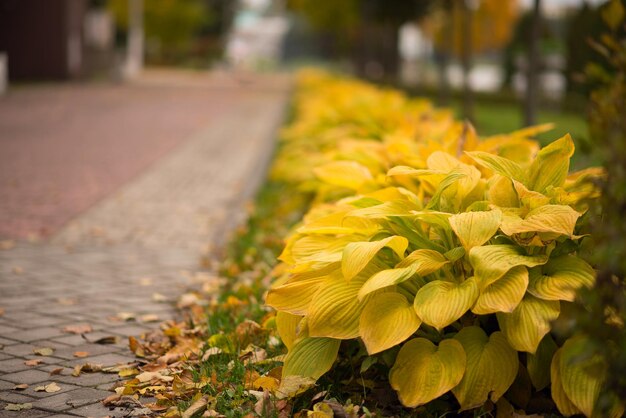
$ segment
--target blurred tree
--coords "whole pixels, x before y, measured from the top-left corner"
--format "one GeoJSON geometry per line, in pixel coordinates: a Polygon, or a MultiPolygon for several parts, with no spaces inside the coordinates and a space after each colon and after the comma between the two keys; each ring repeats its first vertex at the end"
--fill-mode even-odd
{"type": "Polygon", "coordinates": [[[541,28],[542,24],[541,5],[541,0],[534,0],[527,52],[526,81],[526,91],[524,103],[524,125],[528,126],[536,124],[537,120],[537,113],[539,102],[539,78],[541,55],[539,47],[541,28]]]}
{"type": "MultiPolygon", "coordinates": [[[[213,18],[212,14],[204,0],[146,0],[144,4],[144,25],[147,48],[147,60],[162,62],[176,61],[190,52],[194,40],[202,28],[208,24],[213,18]]],[[[128,28],[128,0],[110,0],[108,6],[114,17],[119,29],[125,32],[128,28]]]]}

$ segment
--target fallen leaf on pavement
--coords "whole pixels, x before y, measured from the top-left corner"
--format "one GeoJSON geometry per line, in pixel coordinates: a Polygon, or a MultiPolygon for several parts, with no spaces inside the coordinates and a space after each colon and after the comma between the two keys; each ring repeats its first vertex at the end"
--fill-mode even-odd
{"type": "Polygon", "coordinates": [[[98,372],[102,371],[102,366],[97,364],[94,364],[87,363],[80,365],[76,365],[72,373],[72,376],[77,377],[79,377],[82,372],[92,373],[93,372],[98,372]]]}
{"type": "Polygon", "coordinates": [[[13,387],[13,390],[24,390],[28,388],[30,386],[27,384],[18,384],[13,387]]]}
{"type": "Polygon", "coordinates": [[[19,275],[23,273],[24,271],[22,267],[18,266],[14,266],[12,270],[14,274],[18,274],[19,275]]]}
{"type": "Polygon", "coordinates": [[[52,376],[53,375],[60,375],[62,373],[63,369],[64,368],[57,368],[50,371],[50,375],[52,376]]]}
{"type": "Polygon", "coordinates": [[[32,409],[32,403],[14,404],[10,403],[6,405],[4,409],[8,411],[18,411],[32,409]]]}
{"type": "Polygon", "coordinates": [[[73,353],[74,358],[75,357],[82,358],[89,356],[90,353],[85,351],[77,351],[73,353]]]}
{"type": "Polygon", "coordinates": [[[207,398],[203,397],[192,403],[182,415],[182,418],[190,418],[197,413],[203,411],[207,406],[208,401],[207,398]]]}
{"type": "Polygon", "coordinates": [[[153,301],[158,302],[165,302],[169,299],[167,297],[159,293],[153,293],[152,298],[153,301]]]}
{"type": "Polygon", "coordinates": [[[69,306],[74,305],[78,303],[78,300],[74,298],[59,298],[58,297],[57,302],[62,305],[69,306]]]}
{"type": "Polygon", "coordinates": [[[128,321],[133,320],[137,317],[136,316],[134,313],[130,312],[120,312],[116,315],[115,319],[116,318],[123,321],[128,321]]]}
{"type": "Polygon", "coordinates": [[[49,383],[51,384],[36,387],[33,391],[39,392],[54,393],[60,391],[61,389],[55,382],[49,383]]]}
{"type": "Polygon", "coordinates": [[[37,348],[33,349],[33,353],[37,355],[44,356],[51,356],[54,352],[54,350],[52,348],[48,347],[40,347],[42,348],[37,348]]]}
{"type": "Polygon", "coordinates": [[[149,286],[153,285],[153,281],[152,278],[149,278],[145,277],[147,278],[142,278],[139,280],[139,284],[142,286],[149,286]]]}
{"type": "Polygon", "coordinates": [[[87,340],[91,343],[99,344],[103,345],[110,344],[115,344],[119,341],[117,336],[107,336],[91,341],[87,340]]]}
{"type": "Polygon", "coordinates": [[[4,308],[0,308],[0,316],[3,316],[5,312],[5,309],[4,308]]]}
{"type": "Polygon", "coordinates": [[[88,333],[93,331],[91,325],[87,324],[79,324],[75,325],[70,325],[63,328],[63,332],[77,334],[81,334],[88,333]]]}
{"type": "Polygon", "coordinates": [[[154,322],[159,321],[159,319],[158,315],[154,314],[145,314],[147,315],[142,315],[140,318],[141,322],[154,322]]]}
{"type": "Polygon", "coordinates": [[[0,250],[9,250],[15,247],[15,241],[11,240],[3,240],[1,241],[0,242],[0,250]]]}

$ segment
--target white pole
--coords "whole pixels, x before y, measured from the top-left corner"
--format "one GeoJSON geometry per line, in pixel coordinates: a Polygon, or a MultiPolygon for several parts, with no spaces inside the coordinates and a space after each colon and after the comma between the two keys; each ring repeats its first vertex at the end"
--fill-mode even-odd
{"type": "Polygon", "coordinates": [[[129,0],[129,22],[127,46],[126,76],[131,78],[136,76],[143,69],[144,59],[144,41],[143,18],[143,0],[129,0]]]}
{"type": "Polygon", "coordinates": [[[8,85],[8,54],[4,52],[0,52],[0,96],[7,92],[8,85]]]}

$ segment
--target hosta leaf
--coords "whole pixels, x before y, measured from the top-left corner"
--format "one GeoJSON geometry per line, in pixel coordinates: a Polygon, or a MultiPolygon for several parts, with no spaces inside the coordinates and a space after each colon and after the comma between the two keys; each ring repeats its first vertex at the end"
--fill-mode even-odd
{"type": "Polygon", "coordinates": [[[488,245],[472,248],[469,253],[469,258],[474,270],[474,274],[478,281],[479,287],[483,289],[500,278],[513,267],[523,265],[528,267],[532,267],[547,263],[548,257],[544,255],[530,256],[526,255],[520,247],[509,245],[488,245]]]}
{"type": "Polygon", "coordinates": [[[327,276],[314,279],[299,281],[274,287],[270,289],[266,298],[266,304],[277,310],[291,313],[295,315],[305,315],[313,297],[323,283],[327,280],[327,276]]]}
{"type": "Polygon", "coordinates": [[[329,370],[332,366],[337,356],[340,344],[340,340],[329,338],[322,338],[308,337],[299,340],[296,342],[285,358],[282,374],[283,378],[290,376],[299,376],[317,379],[329,370]]]}
{"type": "Polygon", "coordinates": [[[432,281],[421,288],[416,295],[414,301],[414,307],[418,316],[423,322],[440,330],[458,319],[473,306],[477,299],[479,294],[478,288],[473,277],[466,280],[460,284],[438,280],[432,281]]]}
{"type": "Polygon", "coordinates": [[[366,301],[360,302],[357,296],[364,281],[363,277],[359,277],[349,282],[341,278],[330,278],[320,286],[318,291],[313,297],[309,306],[307,318],[308,319],[309,335],[317,337],[330,337],[340,339],[351,339],[359,336],[359,319],[366,301]]]}
{"type": "Polygon", "coordinates": [[[441,253],[432,250],[420,249],[411,253],[394,268],[381,271],[373,275],[362,287],[359,292],[359,298],[363,298],[370,293],[376,290],[403,282],[416,274],[423,276],[433,273],[449,262],[441,253]]]}
{"type": "Polygon", "coordinates": [[[388,201],[378,205],[352,211],[347,215],[352,217],[375,218],[373,219],[387,218],[393,216],[408,216],[412,217],[414,216],[412,212],[420,209],[420,207],[410,201],[402,200],[396,200],[392,201],[388,201]]]}
{"type": "Polygon", "coordinates": [[[558,349],[553,356],[550,368],[551,384],[551,396],[561,414],[567,417],[582,413],[568,397],[563,388],[560,369],[562,349],[558,349]]]}
{"type": "Polygon", "coordinates": [[[276,315],[276,322],[278,333],[287,349],[291,349],[295,340],[297,339],[298,333],[298,326],[302,320],[302,316],[294,315],[284,311],[279,311],[276,315]]]}
{"type": "Polygon", "coordinates": [[[517,352],[510,346],[501,332],[495,332],[488,337],[480,327],[472,326],[461,329],[454,338],[460,342],[467,356],[467,364],[466,371],[460,383],[452,391],[461,406],[461,410],[471,409],[482,405],[489,399],[495,403],[507,390],[513,382],[517,374],[519,363],[517,352]]]}
{"type": "Polygon", "coordinates": [[[550,331],[550,322],[554,320],[558,317],[560,310],[560,303],[557,301],[547,301],[536,298],[528,293],[512,313],[497,313],[497,317],[500,328],[513,348],[519,351],[534,353],[543,337],[550,331]]]}
{"type": "Polygon", "coordinates": [[[490,153],[479,151],[473,152],[466,152],[472,159],[481,165],[491,170],[495,173],[499,174],[507,178],[516,180],[524,183],[525,177],[524,172],[521,166],[515,162],[505,158],[490,153]]]}
{"type": "Polygon", "coordinates": [[[447,230],[451,229],[450,228],[449,218],[453,215],[445,212],[431,211],[414,211],[413,214],[415,218],[429,225],[436,226],[447,230]]]}
{"type": "Polygon", "coordinates": [[[441,341],[438,347],[425,338],[417,338],[411,340],[403,345],[390,372],[389,379],[392,388],[398,392],[398,396],[402,404],[408,407],[416,407],[437,398],[455,387],[461,380],[465,371],[466,363],[466,355],[460,343],[452,338],[441,341]]]}
{"type": "Polygon", "coordinates": [[[572,255],[565,255],[552,259],[543,266],[531,270],[530,280],[528,292],[539,298],[547,300],[559,300],[574,301],[577,290],[583,287],[592,287],[595,282],[595,273],[592,267],[580,258],[572,255]]]}
{"type": "Polygon", "coordinates": [[[534,354],[527,353],[527,369],[533,385],[538,391],[543,389],[550,384],[550,366],[553,357],[558,347],[550,335],[548,333],[542,340],[534,354]]]}
{"type": "Polygon", "coordinates": [[[602,358],[598,354],[592,355],[592,349],[589,345],[588,340],[584,337],[579,336],[568,339],[560,350],[559,373],[561,381],[562,387],[569,400],[583,413],[587,416],[592,416],[595,403],[600,393],[606,372],[606,364],[602,358]]]}
{"type": "Polygon", "coordinates": [[[326,183],[337,186],[344,187],[354,190],[358,190],[373,179],[369,170],[364,166],[354,161],[334,161],[312,169],[316,176],[321,180],[326,183]]]}
{"type": "Polygon", "coordinates": [[[405,237],[399,236],[392,236],[379,241],[365,242],[355,242],[347,244],[343,251],[342,262],[342,272],[346,280],[350,280],[363,270],[367,265],[382,248],[387,247],[391,248],[401,259],[404,258],[404,253],[408,245],[408,241],[405,237]]]}
{"type": "Polygon", "coordinates": [[[421,322],[411,305],[403,295],[393,292],[375,294],[366,304],[361,314],[360,321],[360,334],[369,354],[374,354],[394,346],[402,342],[411,336],[419,327],[421,322]]]}
{"type": "Polygon", "coordinates": [[[498,175],[490,181],[489,193],[489,201],[499,207],[519,207],[519,199],[516,191],[510,179],[506,177],[498,175]]]}
{"type": "Polygon", "coordinates": [[[563,185],[567,176],[569,169],[570,158],[574,152],[574,144],[569,134],[565,136],[541,149],[529,169],[529,175],[528,182],[524,183],[532,190],[542,193],[550,186],[558,187],[563,185]]]}
{"type": "Polygon", "coordinates": [[[475,305],[472,308],[472,312],[476,314],[483,315],[498,312],[512,312],[518,305],[526,292],[529,280],[527,269],[523,266],[515,266],[500,278],[482,290],[475,305]]]}
{"type": "Polygon", "coordinates": [[[569,206],[563,205],[544,205],[530,211],[524,219],[514,215],[509,214],[504,216],[500,228],[504,234],[509,235],[531,232],[536,232],[553,233],[561,235],[572,236],[576,222],[581,215],[569,206]]]}
{"type": "Polygon", "coordinates": [[[482,245],[490,239],[498,230],[502,217],[502,212],[498,210],[490,211],[468,212],[455,215],[449,218],[450,225],[455,233],[458,237],[465,249],[469,251],[473,247],[482,245]]]}

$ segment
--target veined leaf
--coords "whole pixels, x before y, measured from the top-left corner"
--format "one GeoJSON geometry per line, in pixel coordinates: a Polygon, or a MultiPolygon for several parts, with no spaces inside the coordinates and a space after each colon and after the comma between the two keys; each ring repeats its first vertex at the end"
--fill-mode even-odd
{"type": "Polygon", "coordinates": [[[360,319],[360,334],[369,354],[374,354],[385,350],[402,342],[411,336],[419,327],[421,322],[411,305],[403,295],[393,292],[387,293],[380,293],[373,296],[369,300],[362,311],[360,319]]]}
{"type": "Polygon", "coordinates": [[[291,349],[298,336],[298,326],[302,320],[302,316],[294,315],[284,311],[278,311],[276,315],[276,322],[278,333],[287,349],[291,349]]]}
{"type": "Polygon", "coordinates": [[[360,190],[364,185],[373,180],[371,173],[366,167],[354,161],[334,161],[312,169],[318,178],[324,182],[333,185],[348,188],[354,190],[360,190]]]}
{"type": "Polygon", "coordinates": [[[550,186],[559,187],[563,185],[568,174],[570,159],[574,152],[574,144],[569,134],[565,136],[541,149],[529,169],[529,173],[527,185],[530,189],[542,193],[550,186]]]}
{"type": "Polygon", "coordinates": [[[322,338],[309,337],[297,340],[285,358],[282,374],[283,378],[290,376],[299,376],[317,379],[329,370],[332,366],[337,356],[340,344],[340,340],[329,338],[322,338]]]}
{"type": "Polygon", "coordinates": [[[527,369],[533,385],[538,391],[543,389],[549,385],[551,380],[550,373],[550,367],[554,354],[558,348],[551,336],[548,333],[542,340],[534,354],[527,353],[527,369]]]}
{"type": "Polygon", "coordinates": [[[551,395],[560,413],[567,417],[582,413],[568,397],[563,388],[560,369],[562,349],[558,349],[555,353],[552,360],[550,368],[551,384],[551,395]]]}
{"type": "Polygon", "coordinates": [[[324,276],[313,279],[294,282],[274,287],[270,289],[266,298],[266,304],[279,311],[284,311],[296,315],[306,315],[309,306],[313,297],[323,283],[327,280],[328,276],[324,276]]]}
{"type": "Polygon", "coordinates": [[[511,312],[516,308],[523,298],[528,286],[529,278],[527,269],[523,266],[515,266],[500,278],[482,290],[475,305],[472,308],[472,312],[476,314],[483,315],[498,312],[511,312]]]}
{"type": "Polygon", "coordinates": [[[488,337],[480,327],[471,326],[462,328],[454,338],[460,342],[467,356],[466,360],[467,364],[465,373],[460,384],[451,390],[461,406],[461,411],[471,409],[482,405],[489,399],[495,403],[506,392],[513,382],[517,374],[519,363],[517,352],[509,345],[502,332],[495,332],[488,337]]]}
{"type": "Polygon", "coordinates": [[[560,303],[557,301],[545,301],[534,297],[528,293],[512,313],[497,313],[497,317],[500,328],[506,337],[512,347],[518,351],[524,351],[532,354],[536,352],[537,347],[542,339],[550,330],[550,322],[556,319],[560,312],[560,303]]]}
{"type": "Polygon", "coordinates": [[[559,300],[574,301],[577,290],[583,287],[591,288],[595,282],[595,272],[592,267],[579,257],[571,255],[566,255],[550,259],[544,266],[535,268],[531,270],[528,292],[539,298],[547,300],[559,300]]]}
{"type": "Polygon", "coordinates": [[[479,292],[474,278],[473,277],[466,280],[460,284],[438,280],[428,283],[419,290],[414,300],[414,307],[418,316],[423,322],[440,330],[458,319],[473,306],[477,299],[479,292]]]}
{"type": "Polygon", "coordinates": [[[419,206],[409,201],[403,200],[395,200],[393,201],[388,201],[378,205],[351,211],[347,216],[354,217],[358,217],[378,219],[384,219],[393,216],[406,216],[413,217],[413,211],[420,209],[419,206]]]}
{"type": "Polygon", "coordinates": [[[510,245],[486,245],[472,248],[469,253],[469,258],[475,274],[479,287],[483,289],[500,278],[513,267],[523,265],[527,267],[532,267],[547,263],[548,257],[544,255],[531,256],[525,255],[522,249],[518,247],[510,245]]]}
{"type": "Polygon", "coordinates": [[[493,177],[490,181],[488,192],[489,196],[489,201],[499,207],[519,207],[519,199],[516,191],[510,179],[500,175],[498,175],[493,177]]]}
{"type": "Polygon", "coordinates": [[[424,211],[416,211],[412,212],[415,218],[429,225],[439,227],[449,231],[450,227],[449,218],[453,215],[445,212],[433,211],[424,211]]]}
{"type": "Polygon", "coordinates": [[[449,262],[441,253],[432,250],[420,249],[411,253],[394,268],[381,271],[375,274],[368,280],[365,283],[358,293],[360,300],[373,291],[386,287],[403,282],[416,274],[423,276],[433,273],[449,262]]]}
{"type": "Polygon", "coordinates": [[[494,210],[490,211],[472,212],[460,213],[449,218],[450,225],[467,251],[474,247],[482,245],[490,239],[498,230],[502,219],[502,212],[499,210],[494,210]]]}
{"type": "Polygon", "coordinates": [[[401,403],[408,407],[416,407],[437,398],[455,387],[461,380],[465,371],[466,363],[466,355],[460,343],[452,339],[442,340],[438,347],[425,338],[417,338],[411,340],[403,345],[390,372],[389,379],[392,388],[397,391],[401,403]]]}
{"type": "Polygon", "coordinates": [[[404,253],[408,245],[408,241],[405,237],[399,236],[392,236],[379,241],[365,242],[355,242],[347,244],[343,251],[342,262],[342,272],[346,280],[350,280],[363,270],[367,265],[382,248],[387,247],[391,248],[401,259],[404,258],[404,253]]]}
{"type": "Polygon", "coordinates": [[[510,179],[516,180],[524,183],[525,177],[522,167],[513,161],[490,153],[479,151],[472,152],[466,152],[474,161],[498,174],[510,179]]]}
{"type": "Polygon", "coordinates": [[[576,222],[581,215],[569,206],[565,205],[545,205],[532,210],[527,215],[524,219],[508,214],[503,217],[500,228],[502,232],[509,236],[514,234],[532,232],[550,232],[562,235],[572,236],[576,222]]]}

